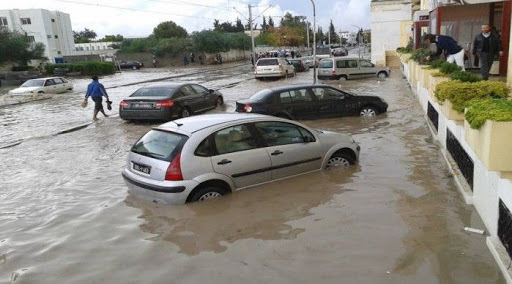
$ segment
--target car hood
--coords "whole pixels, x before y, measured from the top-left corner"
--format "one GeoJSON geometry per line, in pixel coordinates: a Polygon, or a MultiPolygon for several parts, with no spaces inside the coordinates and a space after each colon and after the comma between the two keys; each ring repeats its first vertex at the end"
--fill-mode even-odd
{"type": "Polygon", "coordinates": [[[329,131],[323,130],[318,130],[317,134],[321,143],[326,146],[331,146],[340,143],[355,143],[354,139],[350,136],[346,134],[329,131]]]}
{"type": "Polygon", "coordinates": [[[243,104],[251,104],[258,103],[258,101],[256,101],[248,99],[244,99],[236,101],[236,103],[243,104]]]}
{"type": "Polygon", "coordinates": [[[9,91],[9,94],[19,94],[35,92],[41,89],[41,87],[21,87],[9,91]]]}

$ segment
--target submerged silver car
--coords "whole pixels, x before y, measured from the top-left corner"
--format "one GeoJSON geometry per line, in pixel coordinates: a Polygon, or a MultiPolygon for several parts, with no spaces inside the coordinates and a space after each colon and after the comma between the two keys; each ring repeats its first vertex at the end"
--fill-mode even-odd
{"type": "Polygon", "coordinates": [[[217,114],[183,118],[153,128],[135,143],[128,154],[127,162],[122,174],[130,192],[152,202],[171,204],[183,204],[189,202],[202,201],[222,196],[236,190],[329,167],[353,165],[358,159],[360,147],[349,135],[333,132],[312,129],[297,122],[270,116],[254,114],[234,114],[217,114]]]}

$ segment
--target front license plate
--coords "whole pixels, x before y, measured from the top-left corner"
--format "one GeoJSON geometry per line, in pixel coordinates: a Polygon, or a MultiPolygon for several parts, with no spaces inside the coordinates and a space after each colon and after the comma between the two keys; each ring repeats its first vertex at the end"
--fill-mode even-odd
{"type": "Polygon", "coordinates": [[[133,107],[138,108],[142,108],[146,109],[153,108],[153,105],[150,103],[135,103],[134,102],[133,107]]]}
{"type": "Polygon", "coordinates": [[[147,174],[150,174],[151,168],[150,166],[140,165],[142,164],[133,163],[133,168],[136,172],[137,171],[147,174]]]}

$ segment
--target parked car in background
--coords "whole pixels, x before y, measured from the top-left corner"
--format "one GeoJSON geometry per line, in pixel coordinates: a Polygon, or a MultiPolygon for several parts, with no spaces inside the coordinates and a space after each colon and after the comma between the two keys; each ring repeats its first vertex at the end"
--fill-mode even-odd
{"type": "Polygon", "coordinates": [[[221,93],[204,87],[198,84],[188,83],[165,83],[146,86],[141,88],[136,91],[127,98],[121,101],[119,105],[119,113],[121,118],[125,120],[163,120],[165,121],[181,117],[187,117],[194,114],[212,109],[223,104],[223,97],[221,93]]]}
{"type": "Polygon", "coordinates": [[[20,87],[9,91],[8,93],[12,95],[31,94],[35,94],[54,93],[52,94],[63,93],[69,91],[73,89],[73,84],[66,79],[62,77],[50,77],[46,78],[41,78],[28,80],[21,85],[20,87]]]}
{"type": "Polygon", "coordinates": [[[135,70],[139,69],[143,67],[143,63],[136,61],[121,61],[119,64],[119,68],[124,69],[131,69],[135,70]]]}
{"type": "Polygon", "coordinates": [[[331,167],[344,167],[355,164],[359,157],[360,146],[349,135],[328,131],[316,130],[296,122],[269,116],[249,114],[214,114],[184,118],[158,126],[149,131],[134,144],[128,154],[126,165],[122,174],[130,193],[152,202],[171,204],[181,204],[189,202],[210,200],[240,189],[331,167]]]}
{"type": "Polygon", "coordinates": [[[318,79],[329,79],[336,80],[340,79],[345,80],[349,79],[373,77],[385,78],[388,77],[391,71],[389,67],[376,67],[373,63],[368,60],[360,58],[327,58],[320,60],[318,67],[318,79]]]}
{"type": "Polygon", "coordinates": [[[295,68],[287,59],[280,57],[275,58],[260,58],[256,63],[254,74],[256,79],[266,78],[279,77],[285,78],[291,76],[295,76],[295,68]]]}
{"type": "Polygon", "coordinates": [[[316,60],[313,60],[313,56],[311,55],[309,56],[304,56],[300,58],[304,61],[304,63],[307,65],[311,68],[313,68],[315,65],[318,66],[318,61],[319,63],[320,58],[317,57],[316,60]]]}
{"type": "Polygon", "coordinates": [[[347,56],[348,54],[348,50],[344,47],[339,47],[337,48],[332,51],[332,55],[336,57],[337,56],[347,56]]]}
{"type": "Polygon", "coordinates": [[[321,59],[323,58],[327,58],[331,57],[331,49],[329,47],[323,46],[325,47],[317,47],[316,50],[316,56],[321,59]]]}
{"type": "Polygon", "coordinates": [[[236,112],[257,113],[270,115],[292,119],[314,119],[347,116],[374,116],[387,111],[388,105],[383,99],[377,96],[360,96],[348,93],[327,85],[321,85],[306,84],[302,85],[292,85],[276,87],[263,90],[255,94],[247,99],[236,101],[236,112]]]}
{"type": "Polygon", "coordinates": [[[288,59],[288,60],[295,68],[296,72],[302,72],[309,71],[310,67],[306,64],[304,62],[302,59],[288,59]]]}

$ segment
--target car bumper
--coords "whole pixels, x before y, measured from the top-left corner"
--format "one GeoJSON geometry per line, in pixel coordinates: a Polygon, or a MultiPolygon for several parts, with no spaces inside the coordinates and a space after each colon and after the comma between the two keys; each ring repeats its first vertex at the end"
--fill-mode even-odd
{"type": "Polygon", "coordinates": [[[317,78],[323,80],[337,80],[342,76],[324,75],[318,75],[317,78]]]}
{"type": "Polygon", "coordinates": [[[198,184],[197,182],[189,180],[183,181],[154,181],[134,174],[125,169],[124,168],[122,175],[128,188],[128,192],[142,199],[153,202],[164,204],[173,204],[177,205],[186,203],[187,198],[190,193],[198,184]]]}
{"type": "Polygon", "coordinates": [[[140,110],[120,109],[119,112],[121,119],[128,120],[160,120],[167,121],[174,118],[179,118],[179,112],[174,108],[169,109],[153,110],[140,110]]]}
{"type": "Polygon", "coordinates": [[[277,72],[271,72],[267,73],[259,73],[255,74],[255,78],[259,78],[276,77],[281,77],[285,76],[285,73],[277,72]]]}

